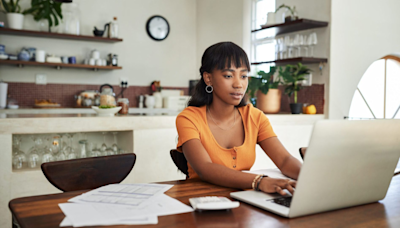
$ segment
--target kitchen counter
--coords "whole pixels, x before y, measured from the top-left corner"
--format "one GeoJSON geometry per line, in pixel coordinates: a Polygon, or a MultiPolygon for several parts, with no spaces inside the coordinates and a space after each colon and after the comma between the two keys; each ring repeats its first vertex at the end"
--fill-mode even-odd
{"type": "MultiPolygon", "coordinates": [[[[0,109],[0,114],[94,114],[96,113],[93,109],[89,108],[50,108],[46,109],[36,108],[22,108],[18,109],[0,109]]],[[[160,115],[163,114],[176,115],[180,112],[179,111],[171,109],[160,108],[160,109],[156,108],[152,109],[144,108],[129,108],[129,114],[151,114],[155,115],[156,114],[160,115]]]]}

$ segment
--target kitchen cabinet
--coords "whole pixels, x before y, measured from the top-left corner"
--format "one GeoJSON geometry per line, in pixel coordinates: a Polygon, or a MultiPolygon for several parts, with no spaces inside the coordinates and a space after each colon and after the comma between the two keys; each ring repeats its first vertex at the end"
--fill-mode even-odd
{"type": "MultiPolygon", "coordinates": [[[[317,28],[327,27],[329,23],[324,21],[319,21],[307,19],[299,19],[294,21],[266,26],[260,29],[250,31],[253,33],[262,31],[266,32],[267,36],[274,37],[276,36],[294,32],[299,31],[317,28]]],[[[275,63],[276,65],[291,64],[300,62],[304,64],[316,64],[329,62],[327,58],[302,57],[296,57],[298,58],[293,58],[281,59],[272,61],[258,62],[252,62],[251,65],[256,65],[270,63],[275,63]]]]}

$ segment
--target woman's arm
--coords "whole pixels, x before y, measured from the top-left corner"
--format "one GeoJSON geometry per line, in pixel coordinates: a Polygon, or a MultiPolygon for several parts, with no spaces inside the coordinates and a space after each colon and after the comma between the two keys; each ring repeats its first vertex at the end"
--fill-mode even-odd
{"type": "Polygon", "coordinates": [[[301,163],[286,150],[277,137],[271,137],[260,142],[259,144],[261,147],[270,158],[281,171],[283,174],[287,176],[297,180],[301,167],[301,163]]]}
{"type": "MultiPolygon", "coordinates": [[[[234,188],[247,189],[251,189],[253,181],[257,175],[234,170],[218,164],[212,163],[211,159],[199,139],[192,139],[182,144],[182,150],[187,160],[202,180],[218,185],[234,188]]],[[[281,189],[287,189],[293,193],[293,188],[296,183],[288,180],[272,178],[263,178],[262,185],[260,182],[260,189],[265,192],[270,193],[278,192],[283,195],[287,194],[281,189]]]]}

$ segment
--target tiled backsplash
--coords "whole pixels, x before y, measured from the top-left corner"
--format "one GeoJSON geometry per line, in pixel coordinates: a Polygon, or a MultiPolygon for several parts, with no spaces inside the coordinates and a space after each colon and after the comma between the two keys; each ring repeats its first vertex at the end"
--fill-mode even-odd
{"type": "MultiPolygon", "coordinates": [[[[76,104],[74,96],[85,90],[99,90],[100,85],[91,85],[69,84],[56,84],[38,85],[34,83],[22,83],[8,82],[8,90],[11,98],[16,99],[20,107],[33,107],[35,99],[51,99],[51,101],[59,103],[63,107],[75,107],[76,104]]],[[[124,97],[129,99],[130,104],[128,105],[131,107],[138,107],[138,96],[142,94],[151,94],[150,86],[129,86],[124,92],[124,97]]],[[[176,89],[183,90],[185,95],[189,94],[188,93],[188,88],[182,87],[162,87],[165,89],[176,89]]],[[[116,94],[119,94],[121,89],[119,86],[115,86],[114,89],[116,94]]]]}
{"type": "MultiPolygon", "coordinates": [[[[50,99],[54,102],[60,103],[62,107],[75,107],[76,102],[74,96],[85,90],[99,90],[100,85],[59,84],[38,85],[34,83],[24,83],[8,82],[8,90],[11,98],[16,99],[21,107],[33,107],[35,99],[50,99]]],[[[323,114],[324,108],[324,84],[313,84],[312,86],[308,86],[298,92],[298,102],[314,104],[316,107],[318,114],[323,114]]],[[[151,94],[150,86],[129,86],[124,93],[124,97],[128,98],[130,102],[129,107],[138,107],[138,96],[142,94],[151,94]]],[[[281,112],[290,112],[288,96],[284,95],[284,87],[280,85],[279,89],[282,91],[281,108],[281,112]]],[[[162,87],[165,89],[176,89],[183,90],[186,96],[188,93],[188,87],[162,87]]],[[[119,94],[121,88],[118,86],[114,86],[115,93],[119,94]]]]}
{"type": "MultiPolygon", "coordinates": [[[[324,112],[324,102],[325,104],[324,95],[325,90],[324,92],[325,87],[324,84],[314,84],[311,86],[304,86],[303,89],[298,92],[297,97],[298,103],[304,103],[313,104],[315,105],[317,110],[317,114],[323,114],[324,112]]],[[[282,93],[281,104],[281,112],[290,112],[290,108],[289,104],[294,101],[293,100],[293,94],[292,96],[289,103],[289,99],[288,97],[284,92],[284,88],[283,86],[279,86],[279,90],[280,89],[282,93]]]]}

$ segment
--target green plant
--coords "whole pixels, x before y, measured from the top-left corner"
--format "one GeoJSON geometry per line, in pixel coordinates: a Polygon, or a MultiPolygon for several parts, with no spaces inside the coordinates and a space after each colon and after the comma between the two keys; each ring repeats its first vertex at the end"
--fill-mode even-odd
{"type": "Polygon", "coordinates": [[[292,16],[295,17],[297,16],[295,12],[296,12],[296,8],[297,7],[293,6],[293,10],[290,6],[283,4],[279,6],[275,11],[275,13],[281,9],[283,8],[287,8],[291,13],[292,16]]]}
{"type": "Polygon", "coordinates": [[[257,77],[250,77],[248,87],[246,93],[249,94],[250,98],[251,99],[255,97],[256,90],[260,90],[263,94],[267,94],[269,90],[270,89],[274,89],[278,88],[278,85],[282,83],[279,76],[274,80],[274,75],[276,71],[276,67],[272,66],[271,68],[270,66],[270,70],[267,74],[265,71],[260,71],[257,73],[257,77]]]}
{"type": "Polygon", "coordinates": [[[300,82],[304,80],[305,78],[304,76],[308,75],[311,71],[308,67],[303,65],[300,63],[296,64],[298,65],[287,65],[284,70],[281,66],[279,69],[279,74],[282,78],[284,82],[286,85],[285,90],[285,94],[287,94],[290,98],[294,93],[294,103],[297,103],[297,92],[301,90],[302,88],[300,82]]]}
{"type": "Polygon", "coordinates": [[[13,1],[15,0],[11,0],[8,2],[4,1],[6,0],[1,0],[1,4],[2,6],[1,8],[4,13],[21,13],[21,8],[19,4],[19,0],[13,1]]]}
{"type": "Polygon", "coordinates": [[[26,14],[32,14],[34,18],[35,21],[40,21],[41,19],[45,19],[48,21],[49,27],[49,31],[50,33],[50,29],[54,24],[55,26],[59,25],[59,21],[63,18],[62,14],[62,10],[61,7],[62,3],[51,0],[31,0],[31,8],[24,11],[23,13],[26,14]]]}

